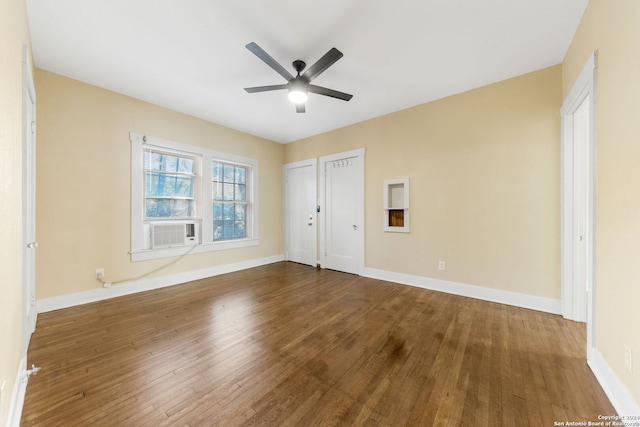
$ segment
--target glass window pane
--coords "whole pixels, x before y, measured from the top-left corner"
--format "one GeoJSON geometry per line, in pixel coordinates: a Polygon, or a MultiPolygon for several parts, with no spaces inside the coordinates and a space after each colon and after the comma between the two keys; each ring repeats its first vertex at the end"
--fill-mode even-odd
{"type": "Polygon", "coordinates": [[[224,183],[223,186],[223,196],[222,200],[229,201],[233,201],[234,199],[234,185],[231,183],[224,183]]]}
{"type": "Polygon", "coordinates": [[[193,159],[185,158],[179,158],[178,160],[178,164],[177,171],[183,173],[194,173],[194,163],[193,159]]]}
{"type": "Polygon", "coordinates": [[[195,217],[195,200],[177,199],[161,199],[147,198],[145,201],[145,214],[146,218],[191,218],[195,217]]]}
{"type": "Polygon", "coordinates": [[[153,170],[161,170],[162,160],[162,155],[158,153],[151,153],[151,162],[150,169],[153,170]]]}
{"type": "Polygon", "coordinates": [[[223,222],[221,221],[214,221],[213,241],[214,240],[222,240],[223,238],[223,222]]]}
{"type": "Polygon", "coordinates": [[[234,187],[234,200],[239,201],[246,201],[246,186],[242,184],[236,184],[234,187]]]}
{"type": "Polygon", "coordinates": [[[150,151],[144,151],[144,166],[145,170],[155,171],[176,172],[194,174],[195,172],[195,162],[193,158],[175,155],[171,155],[150,151]]]}
{"type": "Polygon", "coordinates": [[[234,236],[234,221],[223,221],[223,238],[226,239],[232,239],[234,236]]]}
{"type": "Polygon", "coordinates": [[[170,200],[172,209],[172,217],[191,217],[192,207],[192,201],[188,200],[170,200]]]}
{"type": "Polygon", "coordinates": [[[155,174],[147,172],[146,174],[145,172],[145,196],[149,197],[150,196],[157,196],[156,192],[157,186],[157,174],[155,174]]]}
{"type": "Polygon", "coordinates": [[[245,184],[246,182],[246,167],[236,166],[235,169],[235,183],[241,184],[245,184]]]}
{"type": "Polygon", "coordinates": [[[212,175],[213,177],[213,181],[222,181],[222,173],[223,167],[221,163],[214,160],[213,165],[212,175]]]}
{"type": "Polygon", "coordinates": [[[226,220],[234,220],[235,216],[235,213],[234,204],[227,203],[223,205],[223,219],[226,220]]]}
{"type": "Polygon", "coordinates": [[[246,204],[240,203],[213,203],[214,216],[213,223],[214,232],[213,234],[214,240],[225,240],[243,238],[247,237],[246,230],[246,216],[247,208],[246,204]]]}
{"type": "Polygon", "coordinates": [[[163,155],[162,157],[163,159],[162,170],[170,172],[174,172],[177,171],[177,157],[173,156],[163,155]]]}
{"type": "Polygon", "coordinates": [[[174,175],[154,172],[147,172],[145,175],[145,196],[150,197],[193,197],[193,185],[194,177],[178,175],[174,175]]]}
{"type": "Polygon", "coordinates": [[[234,165],[228,164],[223,164],[224,169],[223,174],[223,181],[229,183],[235,182],[234,181],[234,175],[235,177],[234,169],[235,169],[234,165]]]}
{"type": "Polygon", "coordinates": [[[214,203],[213,206],[213,214],[214,222],[217,220],[222,220],[223,218],[223,204],[219,203],[214,203]]]}
{"type": "Polygon", "coordinates": [[[145,217],[148,218],[153,218],[157,217],[157,215],[156,210],[157,212],[156,200],[154,199],[146,199],[145,202],[145,217]]]}
{"type": "Polygon", "coordinates": [[[238,221],[244,221],[246,218],[246,205],[244,204],[235,204],[235,219],[238,221]]]}
{"type": "Polygon", "coordinates": [[[218,182],[213,182],[213,200],[223,200],[223,190],[222,183],[218,182]]]}
{"type": "Polygon", "coordinates": [[[236,221],[235,223],[234,236],[236,238],[243,238],[246,236],[245,227],[245,223],[236,221]]]}
{"type": "Polygon", "coordinates": [[[145,214],[147,218],[169,218],[171,212],[170,205],[166,203],[167,201],[163,199],[145,199],[145,214]]]}
{"type": "Polygon", "coordinates": [[[193,197],[193,178],[185,176],[176,176],[174,180],[174,190],[173,195],[183,197],[193,197]]]}
{"type": "Polygon", "coordinates": [[[160,166],[162,157],[161,154],[154,152],[149,151],[145,151],[145,161],[144,165],[145,169],[150,170],[160,170],[160,166]]]}

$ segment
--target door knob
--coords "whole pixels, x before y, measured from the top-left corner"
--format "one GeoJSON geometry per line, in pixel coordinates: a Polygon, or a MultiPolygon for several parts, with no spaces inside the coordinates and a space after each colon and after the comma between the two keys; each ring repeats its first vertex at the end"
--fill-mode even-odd
{"type": "Polygon", "coordinates": [[[32,249],[38,248],[36,247],[38,246],[37,242],[31,242],[27,244],[27,248],[32,249]]]}

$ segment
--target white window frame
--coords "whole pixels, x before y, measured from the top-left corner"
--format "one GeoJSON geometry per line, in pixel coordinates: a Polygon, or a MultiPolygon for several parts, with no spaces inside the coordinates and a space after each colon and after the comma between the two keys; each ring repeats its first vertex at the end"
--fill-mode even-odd
{"type": "Polygon", "coordinates": [[[137,133],[130,132],[131,148],[131,249],[130,253],[132,262],[190,254],[255,246],[259,245],[258,230],[258,160],[221,152],[137,133]],[[194,246],[189,245],[167,248],[150,249],[147,234],[149,233],[147,224],[154,221],[144,219],[144,149],[147,145],[163,150],[189,154],[201,158],[200,173],[200,184],[196,190],[197,219],[175,222],[196,222],[200,225],[201,240],[194,246]],[[239,164],[248,167],[247,186],[247,237],[240,239],[213,241],[213,202],[212,165],[214,160],[239,164]]]}

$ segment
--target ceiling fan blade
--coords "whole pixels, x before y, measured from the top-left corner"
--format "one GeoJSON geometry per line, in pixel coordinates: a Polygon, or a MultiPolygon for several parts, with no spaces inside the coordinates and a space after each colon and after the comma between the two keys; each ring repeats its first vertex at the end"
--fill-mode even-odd
{"type": "Polygon", "coordinates": [[[245,88],[244,90],[249,93],[253,93],[269,91],[285,89],[287,89],[288,85],[286,84],[281,84],[279,85],[273,85],[265,86],[253,87],[245,88]]]}
{"type": "Polygon", "coordinates": [[[296,104],[296,112],[299,113],[305,113],[305,104],[303,103],[299,104],[296,104]]]}
{"type": "Polygon", "coordinates": [[[343,56],[342,52],[334,47],[330,50],[322,57],[315,63],[304,72],[303,75],[308,81],[311,81],[323,72],[343,56]]]}
{"type": "Polygon", "coordinates": [[[314,85],[309,84],[307,89],[309,93],[310,92],[331,97],[346,101],[349,101],[353,96],[353,95],[322,87],[314,85]]]}
{"type": "Polygon", "coordinates": [[[249,50],[274,70],[288,81],[294,78],[288,71],[273,58],[254,42],[249,43],[245,46],[249,50]]]}

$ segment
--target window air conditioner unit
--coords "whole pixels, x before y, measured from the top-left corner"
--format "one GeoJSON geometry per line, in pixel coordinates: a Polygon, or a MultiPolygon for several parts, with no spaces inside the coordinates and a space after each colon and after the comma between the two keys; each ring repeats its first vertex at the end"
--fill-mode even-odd
{"type": "Polygon", "coordinates": [[[200,243],[199,230],[199,224],[195,223],[173,223],[171,224],[151,224],[151,248],[153,249],[173,247],[178,246],[194,245],[200,243]]]}

